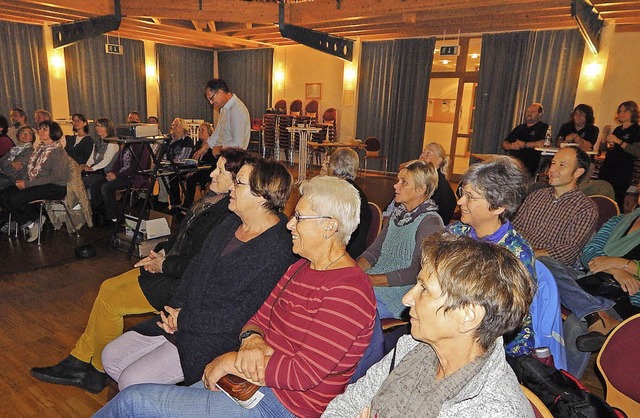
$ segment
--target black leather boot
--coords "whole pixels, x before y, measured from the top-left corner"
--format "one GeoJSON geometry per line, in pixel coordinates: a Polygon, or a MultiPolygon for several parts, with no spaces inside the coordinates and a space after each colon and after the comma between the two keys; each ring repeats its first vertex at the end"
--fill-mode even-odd
{"type": "Polygon", "coordinates": [[[85,363],[70,355],[62,361],[56,365],[48,367],[38,367],[32,368],[30,372],[32,376],[42,381],[55,384],[77,386],[81,387],[87,375],[87,372],[90,366],[89,363],[85,363]]]}

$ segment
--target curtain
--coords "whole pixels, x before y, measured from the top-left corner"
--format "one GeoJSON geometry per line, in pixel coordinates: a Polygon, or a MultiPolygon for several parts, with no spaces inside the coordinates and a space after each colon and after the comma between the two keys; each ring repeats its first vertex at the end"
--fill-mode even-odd
{"type": "Polygon", "coordinates": [[[102,35],[77,42],[64,49],[69,97],[69,113],[83,113],[89,118],[96,119],[100,117],[107,117],[117,124],[126,122],[128,113],[132,110],[137,110],[140,114],[142,119],[146,118],[146,83],[144,49],[144,42],[126,39],[120,39],[124,51],[122,55],[105,53],[106,36],[102,35]]]}
{"type": "Polygon", "coordinates": [[[246,105],[252,118],[260,118],[271,103],[271,83],[273,60],[273,49],[254,49],[250,50],[230,51],[218,51],[218,73],[221,79],[225,80],[231,89],[246,105]]]}
{"type": "Polygon", "coordinates": [[[0,113],[9,119],[10,108],[19,107],[26,111],[28,123],[33,123],[32,117],[35,110],[40,108],[51,109],[50,92],[48,74],[48,67],[42,27],[37,25],[30,25],[10,22],[0,21],[0,38],[4,46],[0,62],[0,113]]]}
{"type": "Polygon", "coordinates": [[[192,119],[202,119],[212,123],[212,109],[204,95],[204,88],[208,80],[213,79],[213,51],[164,45],[158,44],[156,48],[160,85],[160,112],[159,119],[164,131],[169,132],[171,121],[177,117],[192,119]]]}
{"type": "Polygon", "coordinates": [[[363,42],[359,75],[360,82],[358,96],[357,126],[356,133],[357,137],[363,139],[369,136],[375,136],[383,142],[382,153],[388,156],[391,170],[395,170],[401,163],[415,158],[421,152],[424,134],[429,83],[435,43],[435,38],[423,39],[407,39],[379,42],[363,42]]]}
{"type": "Polygon", "coordinates": [[[542,119],[552,126],[554,137],[562,123],[568,121],[575,99],[584,49],[584,41],[577,30],[564,30],[560,31],[542,31],[487,35],[483,35],[481,62],[471,145],[471,153],[500,153],[502,141],[515,126],[522,123],[525,110],[530,103],[539,102],[543,104],[545,111],[542,119]]]}

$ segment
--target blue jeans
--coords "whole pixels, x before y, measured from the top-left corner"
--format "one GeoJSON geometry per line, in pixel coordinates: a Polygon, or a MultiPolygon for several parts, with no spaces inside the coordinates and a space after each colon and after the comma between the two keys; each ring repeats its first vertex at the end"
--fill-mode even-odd
{"type": "Polygon", "coordinates": [[[568,266],[549,257],[539,257],[538,259],[550,270],[556,281],[562,305],[571,310],[578,319],[582,319],[587,315],[596,312],[611,309],[615,303],[608,299],[601,297],[594,296],[583,290],[576,281],[578,277],[578,271],[568,266]]]}
{"type": "Polygon", "coordinates": [[[265,396],[253,409],[245,409],[237,404],[221,391],[211,391],[203,387],[202,382],[198,382],[190,387],[153,384],[142,384],[127,387],[95,414],[93,418],[108,417],[118,418],[131,417],[171,417],[180,418],[204,417],[213,418],[217,417],[262,418],[295,417],[277,399],[270,388],[263,387],[258,390],[265,396]]]}

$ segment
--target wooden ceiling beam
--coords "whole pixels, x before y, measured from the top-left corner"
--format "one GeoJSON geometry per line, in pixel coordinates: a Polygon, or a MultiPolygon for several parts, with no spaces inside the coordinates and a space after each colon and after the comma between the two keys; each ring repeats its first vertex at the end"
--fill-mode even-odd
{"type": "Polygon", "coordinates": [[[341,1],[340,9],[336,9],[336,0],[314,0],[316,1],[290,4],[285,5],[286,12],[285,19],[287,23],[304,26],[306,24],[325,21],[389,15],[401,15],[412,12],[418,12],[427,10],[431,13],[440,12],[446,14],[461,10],[475,10],[476,14],[486,7],[509,6],[522,11],[538,11],[550,7],[563,7],[569,10],[570,3],[566,0],[511,0],[507,3],[503,0],[479,0],[471,2],[467,0],[441,0],[426,2],[422,0],[357,0],[341,1]]]}
{"type": "Polygon", "coordinates": [[[151,8],[147,0],[126,0],[121,7],[123,15],[132,16],[152,16],[166,18],[192,20],[210,20],[230,22],[274,23],[278,21],[278,5],[274,3],[236,0],[208,0],[202,2],[202,9],[200,9],[198,0],[160,0],[151,8]]]}
{"type": "MultiPolygon", "coordinates": [[[[200,34],[205,37],[209,42],[216,42],[226,47],[248,47],[257,48],[268,47],[271,46],[258,41],[249,40],[242,38],[233,37],[217,34],[219,33],[201,32],[200,34]]],[[[150,31],[163,31],[172,32],[180,35],[186,37],[194,36],[197,32],[179,27],[165,26],[167,25],[160,26],[138,19],[124,18],[121,28],[125,25],[135,25],[150,31]]]]}
{"type": "Polygon", "coordinates": [[[113,0],[93,0],[89,2],[85,0],[48,0],[44,1],[40,0],[18,0],[10,4],[15,5],[24,5],[36,9],[40,8],[59,9],[63,9],[69,11],[82,11],[90,15],[105,15],[114,13],[114,4],[113,0]]]}

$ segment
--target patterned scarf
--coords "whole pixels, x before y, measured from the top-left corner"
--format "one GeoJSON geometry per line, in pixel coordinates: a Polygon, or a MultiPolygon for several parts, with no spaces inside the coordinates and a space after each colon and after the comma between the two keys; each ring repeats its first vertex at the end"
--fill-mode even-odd
{"type": "Polygon", "coordinates": [[[426,212],[431,211],[437,211],[438,207],[432,199],[428,199],[424,201],[411,211],[407,211],[404,204],[397,204],[393,210],[391,218],[394,222],[396,226],[401,226],[406,225],[411,223],[420,215],[426,212]]]}
{"type": "Polygon", "coordinates": [[[45,145],[43,142],[33,153],[30,158],[28,166],[28,172],[29,180],[34,180],[38,175],[42,168],[42,166],[47,160],[49,156],[52,151],[60,146],[59,142],[55,141],[49,145],[45,145]]]}
{"type": "Polygon", "coordinates": [[[93,164],[95,165],[101,162],[104,158],[108,145],[109,144],[104,141],[98,137],[99,138],[94,138],[94,146],[93,150],[94,156],[94,160],[93,164]]]}
{"type": "Polygon", "coordinates": [[[9,152],[8,161],[14,161],[16,157],[22,153],[24,151],[33,147],[32,143],[19,143],[19,144],[12,148],[9,152]]]}

